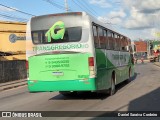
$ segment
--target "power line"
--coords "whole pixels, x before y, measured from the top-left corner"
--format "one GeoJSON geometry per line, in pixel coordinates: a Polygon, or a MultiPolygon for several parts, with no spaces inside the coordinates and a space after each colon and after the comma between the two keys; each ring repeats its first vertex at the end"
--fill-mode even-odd
{"type": "Polygon", "coordinates": [[[90,13],[91,15],[98,17],[98,15],[96,13],[93,13],[91,10],[84,6],[82,3],[80,3],[79,1],[77,1],[78,3],[75,2],[74,0],[72,0],[74,4],[77,5],[81,10],[88,11],[88,13],[90,13]],[[82,9],[85,8],[86,10],[82,9]],[[79,3],[79,4],[78,3],[79,3]],[[81,5],[80,5],[81,4],[81,5]]]}
{"type": "Polygon", "coordinates": [[[27,22],[28,20],[24,18],[21,18],[13,16],[5,15],[0,13],[0,16],[4,18],[6,18],[12,20],[17,20],[21,22],[27,22]]]}
{"type": "Polygon", "coordinates": [[[21,15],[17,14],[16,15],[12,13],[14,12],[11,13],[7,11],[3,11],[5,12],[1,11],[0,13],[1,15],[0,16],[3,18],[7,18],[9,20],[14,20],[27,22],[29,19],[30,18],[22,17],[21,15]],[[17,15],[18,15],[18,16],[17,17],[17,15]]]}
{"type": "Polygon", "coordinates": [[[84,3],[77,0],[77,2],[81,4],[83,8],[84,8],[90,13],[93,15],[98,17],[98,15],[96,13],[92,12],[93,11],[89,9],[87,5],[86,7],[86,4],[82,4],[84,3]]]}
{"type": "Polygon", "coordinates": [[[73,0],[72,0],[74,4],[78,6],[82,11],[83,9],[83,8],[73,0]]]}
{"type": "Polygon", "coordinates": [[[12,20],[16,20],[22,22],[27,22],[29,20],[25,19],[16,17],[12,17],[7,15],[0,14],[1,17],[12,20]]]}
{"type": "MultiPolygon", "coordinates": [[[[18,15],[19,19],[20,17],[21,19],[22,15],[17,14],[18,13],[14,14],[12,13],[14,12],[10,13],[12,12],[3,11],[5,12],[1,11],[0,13],[6,15],[11,16],[15,16],[16,15],[17,16],[18,15]]],[[[25,16],[25,19],[30,19],[28,17],[26,18],[25,16]]],[[[24,17],[24,14],[23,16],[24,17]]]]}
{"type": "Polygon", "coordinates": [[[88,5],[87,4],[85,0],[83,2],[86,6],[87,7],[97,14],[98,16],[98,14],[93,8],[88,5]]]}
{"type": "MultiPolygon", "coordinates": [[[[53,6],[58,8],[62,10],[65,10],[64,6],[62,6],[57,3],[55,3],[49,0],[42,0],[52,5],[53,6]]],[[[69,8],[68,6],[68,10],[71,11],[73,11],[69,8]]]]}
{"type": "Polygon", "coordinates": [[[62,10],[64,10],[63,6],[57,4],[52,2],[53,1],[47,0],[42,0],[49,3],[53,6],[58,8],[62,10]]]}
{"type": "Polygon", "coordinates": [[[60,4],[63,6],[64,6],[64,2],[61,2],[57,0],[55,0],[55,3],[60,4]]]}
{"type": "Polygon", "coordinates": [[[21,11],[11,7],[5,6],[7,5],[0,4],[0,6],[2,6],[9,9],[22,13],[30,16],[35,16],[35,15],[21,11]]]}

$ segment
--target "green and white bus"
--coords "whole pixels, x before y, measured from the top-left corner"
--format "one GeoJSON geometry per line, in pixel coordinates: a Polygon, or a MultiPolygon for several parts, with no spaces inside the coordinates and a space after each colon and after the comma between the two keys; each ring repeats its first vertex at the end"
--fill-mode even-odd
{"type": "Polygon", "coordinates": [[[58,91],[63,94],[71,93],[81,91],[94,91],[109,90],[112,96],[115,92],[115,86],[123,81],[131,78],[134,74],[134,65],[132,61],[132,56],[130,52],[130,48],[131,42],[127,37],[118,33],[113,30],[107,28],[105,24],[103,24],[85,12],[72,12],[70,13],[65,13],[46,15],[33,17],[28,23],[27,28],[26,53],[29,72],[28,79],[28,88],[30,92],[45,92],[58,91]]]}

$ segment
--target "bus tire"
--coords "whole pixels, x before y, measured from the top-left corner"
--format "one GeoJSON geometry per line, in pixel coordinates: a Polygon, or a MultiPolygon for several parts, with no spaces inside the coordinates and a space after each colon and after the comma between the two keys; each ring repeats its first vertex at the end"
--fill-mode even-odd
{"type": "Polygon", "coordinates": [[[115,87],[115,74],[113,74],[111,78],[111,87],[109,91],[110,96],[114,95],[116,90],[115,87]]]}
{"type": "Polygon", "coordinates": [[[126,79],[126,83],[129,83],[131,79],[131,77],[132,71],[130,66],[128,73],[128,76],[129,74],[127,81],[126,79]]]}
{"type": "Polygon", "coordinates": [[[75,92],[65,91],[60,91],[58,92],[64,96],[68,97],[72,97],[78,94],[76,93],[78,92],[73,91],[75,92]]]}
{"type": "Polygon", "coordinates": [[[131,80],[132,70],[130,66],[129,71],[129,80],[131,80]]]}

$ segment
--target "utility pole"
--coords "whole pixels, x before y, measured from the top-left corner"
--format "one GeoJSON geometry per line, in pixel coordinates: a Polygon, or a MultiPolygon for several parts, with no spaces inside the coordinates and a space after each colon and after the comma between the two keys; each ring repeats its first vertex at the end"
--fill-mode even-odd
{"type": "Polygon", "coordinates": [[[64,0],[65,4],[65,9],[67,13],[68,11],[68,4],[67,0],[64,0]]]}

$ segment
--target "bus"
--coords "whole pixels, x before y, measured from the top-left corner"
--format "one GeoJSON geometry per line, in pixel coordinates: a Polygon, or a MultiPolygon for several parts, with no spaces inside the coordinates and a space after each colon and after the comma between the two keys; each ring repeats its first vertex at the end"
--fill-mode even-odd
{"type": "Polygon", "coordinates": [[[116,90],[116,85],[122,82],[131,78],[134,74],[134,65],[131,54],[130,50],[131,46],[131,42],[129,38],[111,29],[107,28],[107,26],[85,12],[69,12],[65,13],[54,14],[32,17],[27,26],[27,33],[26,48],[28,72],[28,88],[30,92],[47,92],[56,91],[64,95],[72,94],[81,91],[81,92],[86,91],[96,92],[101,91],[109,91],[110,96],[114,94],[116,90]]]}

